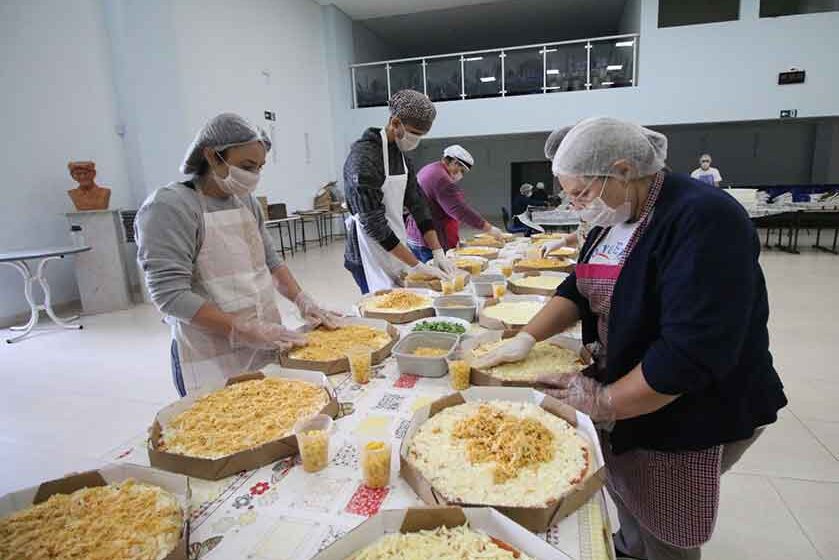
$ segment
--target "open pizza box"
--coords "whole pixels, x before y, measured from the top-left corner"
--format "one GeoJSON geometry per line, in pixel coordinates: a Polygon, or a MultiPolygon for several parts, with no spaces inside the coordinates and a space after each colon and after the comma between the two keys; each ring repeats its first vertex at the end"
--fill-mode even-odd
{"type": "Polygon", "coordinates": [[[563,280],[568,277],[568,273],[564,272],[547,271],[543,272],[535,271],[529,271],[522,274],[513,276],[508,280],[507,285],[510,292],[519,295],[539,295],[548,297],[552,297],[555,293],[556,289],[531,287],[523,286],[516,284],[516,281],[523,278],[545,276],[555,277],[563,280]]]}
{"type": "Polygon", "coordinates": [[[493,260],[499,257],[500,248],[488,247],[464,247],[457,249],[450,249],[447,253],[448,258],[455,260],[457,259],[478,257],[487,260],[493,260]],[[469,254],[469,249],[486,249],[482,254],[469,254]],[[468,251],[465,253],[462,251],[468,251]]]}
{"type": "Polygon", "coordinates": [[[473,276],[477,276],[489,267],[489,260],[479,257],[471,257],[467,256],[463,257],[458,257],[454,255],[453,250],[449,250],[448,256],[452,262],[453,265],[459,270],[465,271],[473,276]],[[458,261],[463,261],[471,265],[469,267],[458,265],[458,261]]]}
{"type": "Polygon", "coordinates": [[[549,266],[530,267],[524,264],[528,259],[522,259],[515,262],[513,268],[514,272],[545,272],[549,271],[558,272],[570,272],[573,270],[576,263],[574,261],[567,258],[554,258],[552,257],[546,260],[556,261],[549,266]]]}
{"type": "Polygon", "coordinates": [[[528,388],[508,387],[472,387],[466,390],[446,396],[417,411],[414,415],[400,447],[400,475],[427,505],[457,505],[467,507],[492,507],[529,530],[535,532],[543,532],[580,508],[603,487],[605,479],[604,461],[596,429],[588,416],[543,393],[528,388]],[[408,453],[411,441],[419,428],[425,421],[446,408],[469,402],[493,400],[523,402],[529,402],[541,406],[544,410],[569,422],[589,444],[589,468],[581,481],[566,495],[541,507],[500,506],[493,504],[460,504],[448,499],[436,489],[432,485],[411,462],[408,453]]]}
{"type": "MultiPolygon", "coordinates": [[[[477,386],[504,387],[536,387],[535,381],[522,381],[504,379],[494,376],[487,372],[473,367],[470,372],[470,384],[477,386]]],[[[580,340],[560,334],[550,337],[546,341],[566,349],[576,352],[585,367],[592,363],[592,356],[580,340]]],[[[463,342],[460,348],[463,354],[471,357],[472,351],[481,345],[509,338],[515,335],[506,331],[488,331],[463,342]]]]}
{"type": "MultiPolygon", "coordinates": [[[[443,292],[442,285],[440,278],[432,278],[422,280],[412,279],[406,275],[404,282],[406,288],[413,288],[431,290],[435,292],[443,292]]],[[[464,275],[464,285],[469,283],[471,276],[468,271],[461,271],[458,269],[459,274],[464,275]]]]}
{"type": "Polygon", "coordinates": [[[83,488],[92,488],[120,482],[129,479],[159,487],[175,496],[183,512],[183,523],[180,541],[163,560],[187,560],[189,543],[189,522],[190,514],[189,505],[191,491],[187,477],[132,464],[107,464],[96,470],[69,474],[59,479],[49,481],[0,497],[0,519],[23,509],[45,502],[52,496],[58,494],[69,494],[83,488]]]}
{"type": "Polygon", "coordinates": [[[544,296],[532,295],[517,295],[506,295],[499,299],[493,298],[487,299],[479,312],[478,322],[480,326],[490,330],[500,330],[514,334],[523,328],[527,323],[508,322],[492,317],[486,315],[486,310],[502,302],[534,301],[546,304],[550,298],[544,296]]]}
{"type": "Polygon", "coordinates": [[[497,240],[491,237],[487,238],[481,237],[477,237],[472,239],[461,241],[461,247],[468,247],[474,246],[494,248],[500,249],[504,247],[505,242],[497,240]]]}
{"type": "MultiPolygon", "coordinates": [[[[294,358],[289,355],[290,351],[282,351],[280,355],[280,365],[286,368],[319,371],[329,375],[350,371],[347,357],[343,357],[329,361],[319,361],[294,358]]],[[[387,332],[391,340],[383,347],[371,353],[371,363],[375,365],[380,363],[390,356],[391,350],[399,339],[398,330],[385,320],[359,317],[344,317],[339,320],[341,325],[360,325],[367,326],[387,332]]],[[[305,325],[298,331],[307,332],[313,330],[311,326],[305,325]]]]}
{"type": "Polygon", "coordinates": [[[432,317],[436,314],[433,309],[431,301],[436,294],[430,290],[426,289],[408,288],[400,288],[400,290],[413,292],[425,297],[429,298],[428,306],[423,308],[404,311],[399,311],[389,312],[377,310],[368,310],[365,305],[370,299],[395,291],[389,289],[376,291],[372,294],[362,297],[357,306],[360,315],[365,318],[376,319],[381,319],[393,324],[400,324],[409,323],[422,318],[432,317]]]}
{"type": "Polygon", "coordinates": [[[534,559],[543,560],[571,560],[570,557],[491,508],[465,508],[445,506],[441,507],[420,507],[398,510],[385,510],[367,520],[317,555],[311,560],[344,560],[387,534],[400,533],[411,533],[423,530],[432,530],[442,527],[454,528],[467,523],[471,529],[485,534],[534,559]]]}
{"type": "Polygon", "coordinates": [[[159,448],[163,427],[173,418],[186,410],[201,396],[230,385],[250,380],[272,377],[305,381],[320,386],[327,393],[329,400],[319,412],[336,418],[340,409],[335,391],[323,373],[307,371],[284,370],[278,373],[248,372],[218,383],[208,383],[207,386],[167,406],[158,412],[150,429],[147,448],[150,464],[156,468],[208,480],[217,480],[240,472],[257,468],[298,453],[296,437],[292,434],[256,447],[216,459],[193,457],[166,451],[159,448]]]}

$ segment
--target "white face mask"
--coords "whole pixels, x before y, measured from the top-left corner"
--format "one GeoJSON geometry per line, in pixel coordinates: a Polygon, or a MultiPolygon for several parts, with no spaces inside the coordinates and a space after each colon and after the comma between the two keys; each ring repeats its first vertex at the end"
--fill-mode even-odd
{"type": "Polygon", "coordinates": [[[395,141],[401,152],[408,152],[416,149],[420,142],[421,136],[408,132],[402,124],[402,130],[403,134],[402,138],[397,138],[395,141]]]}
{"type": "Polygon", "coordinates": [[[462,171],[458,171],[451,175],[451,178],[454,183],[461,181],[464,175],[462,171]]]}
{"type": "Polygon", "coordinates": [[[240,197],[249,195],[255,191],[260,179],[260,174],[242,169],[229,164],[219,154],[219,158],[228,166],[228,175],[223,178],[218,175],[213,170],[213,175],[217,185],[227,194],[240,197]]]}
{"type": "Polygon", "coordinates": [[[632,207],[629,201],[629,193],[627,188],[626,193],[626,199],[621,205],[616,208],[612,208],[603,201],[602,197],[608,178],[604,178],[600,195],[596,198],[584,208],[577,212],[581,220],[594,226],[611,227],[625,222],[629,220],[632,214],[632,207]]]}

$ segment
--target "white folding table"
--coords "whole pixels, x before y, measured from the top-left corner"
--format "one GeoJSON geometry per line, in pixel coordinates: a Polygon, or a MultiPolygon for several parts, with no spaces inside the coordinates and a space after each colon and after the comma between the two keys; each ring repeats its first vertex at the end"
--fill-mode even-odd
{"type": "Polygon", "coordinates": [[[26,337],[37,324],[42,310],[59,326],[69,329],[82,329],[83,325],[71,323],[79,318],[78,316],[63,319],[57,316],[52,308],[50,290],[45,274],[46,264],[51,261],[65,258],[65,256],[90,251],[91,247],[60,246],[41,249],[22,250],[0,253],[0,264],[7,264],[18,270],[24,278],[24,294],[30,309],[30,317],[28,322],[24,325],[10,327],[16,331],[23,331],[19,335],[6,339],[6,343],[14,343],[26,337]],[[36,280],[40,285],[44,294],[44,301],[41,305],[35,301],[33,289],[36,280]],[[29,261],[40,261],[35,265],[30,265],[29,261]],[[33,276],[33,267],[35,271],[33,276]]]}

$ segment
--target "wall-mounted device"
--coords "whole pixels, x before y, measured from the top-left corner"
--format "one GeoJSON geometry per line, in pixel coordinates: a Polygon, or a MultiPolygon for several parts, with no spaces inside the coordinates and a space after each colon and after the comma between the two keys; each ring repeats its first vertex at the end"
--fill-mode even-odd
{"type": "Polygon", "coordinates": [[[792,68],[788,71],[784,72],[780,72],[778,75],[778,85],[800,84],[805,82],[805,70],[795,69],[797,68],[792,68]]]}

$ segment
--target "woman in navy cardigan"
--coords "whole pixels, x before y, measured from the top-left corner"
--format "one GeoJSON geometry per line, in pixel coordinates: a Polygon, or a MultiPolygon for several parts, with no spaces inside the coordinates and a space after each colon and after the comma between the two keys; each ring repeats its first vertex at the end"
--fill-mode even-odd
{"type": "Polygon", "coordinates": [[[568,132],[553,159],[553,170],[583,220],[595,225],[580,253],[580,262],[542,311],[513,339],[481,360],[479,367],[523,359],[535,343],[565,330],[582,319],[584,343],[594,352],[595,365],[582,373],[541,378],[546,391],[591,416],[601,429],[608,485],[618,507],[622,527],[614,540],[620,555],[651,560],[676,558],[699,559],[701,545],[710,538],[716,517],[721,474],[731,467],[787,402],[769,350],[767,289],[758,258],[761,244],[745,210],[728,194],[684,176],[665,172],[667,138],[655,132],[617,119],[597,118],[582,121],[568,132]]]}

